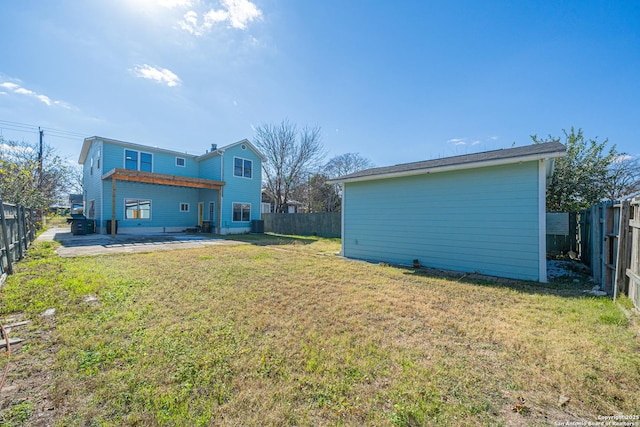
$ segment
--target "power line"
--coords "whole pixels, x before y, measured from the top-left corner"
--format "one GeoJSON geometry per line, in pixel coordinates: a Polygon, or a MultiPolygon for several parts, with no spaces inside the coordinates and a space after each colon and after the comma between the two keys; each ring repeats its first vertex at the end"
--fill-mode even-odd
{"type": "Polygon", "coordinates": [[[11,121],[0,119],[0,130],[8,130],[26,133],[37,134],[42,130],[46,132],[48,136],[65,139],[76,140],[80,138],[84,139],[89,134],[52,128],[46,127],[40,127],[35,125],[11,121]]]}

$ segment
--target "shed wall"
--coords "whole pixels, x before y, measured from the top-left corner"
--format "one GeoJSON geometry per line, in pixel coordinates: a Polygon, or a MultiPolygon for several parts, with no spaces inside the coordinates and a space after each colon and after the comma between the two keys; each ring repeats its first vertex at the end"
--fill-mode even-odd
{"type": "Polygon", "coordinates": [[[344,187],[343,226],[343,254],[350,258],[410,265],[415,258],[428,267],[529,280],[539,280],[539,180],[538,161],[523,163],[420,175],[416,176],[346,183],[344,187]]]}

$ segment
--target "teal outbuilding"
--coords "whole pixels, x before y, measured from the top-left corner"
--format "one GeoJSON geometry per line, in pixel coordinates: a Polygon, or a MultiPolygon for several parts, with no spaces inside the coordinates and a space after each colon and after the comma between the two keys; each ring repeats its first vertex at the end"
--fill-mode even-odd
{"type": "Polygon", "coordinates": [[[345,257],[369,261],[411,265],[415,259],[423,266],[456,271],[543,282],[547,282],[546,259],[546,189],[552,177],[554,160],[566,155],[566,149],[559,141],[369,169],[341,177],[334,181],[342,184],[342,253],[345,257]]]}

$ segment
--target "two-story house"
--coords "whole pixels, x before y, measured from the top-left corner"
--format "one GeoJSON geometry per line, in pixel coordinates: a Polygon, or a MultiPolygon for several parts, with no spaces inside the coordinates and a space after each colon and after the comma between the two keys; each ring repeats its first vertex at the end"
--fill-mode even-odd
{"type": "Polygon", "coordinates": [[[195,155],[159,148],[95,136],[84,139],[78,163],[83,165],[83,191],[86,218],[96,220],[96,233],[126,233],[179,232],[194,228],[198,228],[220,234],[243,233],[251,230],[251,220],[260,220],[262,154],[247,139],[219,148],[212,143],[211,150],[202,155],[195,155]]]}

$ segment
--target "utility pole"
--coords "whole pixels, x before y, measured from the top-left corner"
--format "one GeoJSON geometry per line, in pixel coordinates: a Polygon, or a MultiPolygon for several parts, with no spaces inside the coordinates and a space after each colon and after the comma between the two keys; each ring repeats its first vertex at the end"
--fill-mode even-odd
{"type": "Polygon", "coordinates": [[[43,138],[44,132],[39,126],[39,142],[38,165],[38,189],[41,190],[42,188],[43,162],[43,138]]]}

